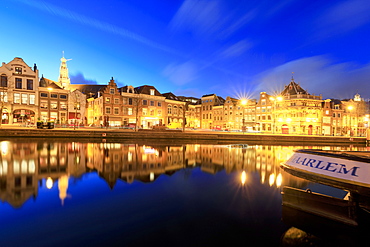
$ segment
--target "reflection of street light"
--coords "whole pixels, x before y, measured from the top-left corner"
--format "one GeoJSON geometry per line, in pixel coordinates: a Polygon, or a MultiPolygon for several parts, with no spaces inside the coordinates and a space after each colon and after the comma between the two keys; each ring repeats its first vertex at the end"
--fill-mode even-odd
{"type": "Polygon", "coordinates": [[[244,116],[245,112],[245,105],[247,104],[247,100],[245,99],[244,98],[241,102],[243,114],[242,123],[242,130],[244,135],[245,129],[245,114],[244,116]]]}
{"type": "Polygon", "coordinates": [[[46,181],[46,186],[49,190],[50,189],[53,187],[53,181],[51,177],[48,177],[46,181]]]}
{"type": "Polygon", "coordinates": [[[246,172],[244,171],[242,171],[241,176],[241,183],[243,186],[246,182],[247,178],[246,172]]]}

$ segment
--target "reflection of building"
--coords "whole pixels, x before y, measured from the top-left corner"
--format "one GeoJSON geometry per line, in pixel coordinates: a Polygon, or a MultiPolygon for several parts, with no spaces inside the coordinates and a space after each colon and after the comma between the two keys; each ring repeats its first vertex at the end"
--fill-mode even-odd
{"type": "Polygon", "coordinates": [[[3,62],[0,68],[0,74],[1,78],[0,83],[0,98],[1,120],[3,124],[24,123],[28,122],[35,123],[38,113],[38,88],[39,74],[36,64],[32,68],[27,65],[22,58],[17,57],[8,63],[3,62]]]}

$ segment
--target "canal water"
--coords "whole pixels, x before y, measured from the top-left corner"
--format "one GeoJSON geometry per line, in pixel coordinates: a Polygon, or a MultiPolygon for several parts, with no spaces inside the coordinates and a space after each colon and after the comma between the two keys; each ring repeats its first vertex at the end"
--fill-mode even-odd
{"type": "Polygon", "coordinates": [[[293,150],[299,148],[311,148],[364,150],[366,147],[302,146],[290,146],[250,145],[243,147],[230,145],[194,144],[137,144],[101,142],[70,142],[66,141],[13,139],[0,141],[1,156],[0,165],[0,246],[295,246],[298,242],[298,238],[304,236],[303,241],[317,247],[321,243],[330,243],[331,240],[320,241],[314,236],[294,226],[294,215],[290,213],[283,215],[281,190],[285,186],[300,188],[321,189],[339,197],[345,197],[344,191],[323,186],[291,175],[281,170],[280,164],[289,158],[293,150]]]}

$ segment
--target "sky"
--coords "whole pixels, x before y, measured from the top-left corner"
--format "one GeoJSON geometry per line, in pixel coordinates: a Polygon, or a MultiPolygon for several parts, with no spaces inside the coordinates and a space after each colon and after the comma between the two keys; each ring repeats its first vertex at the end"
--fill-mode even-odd
{"type": "Polygon", "coordinates": [[[343,99],[353,98],[357,92],[365,99],[370,99],[370,0],[317,1],[287,0],[207,0],[87,0],[0,0],[0,21],[1,25],[0,52],[0,61],[8,63],[15,57],[21,57],[31,68],[36,62],[41,76],[57,81],[59,75],[60,59],[64,53],[65,58],[70,59],[67,63],[72,84],[107,84],[113,76],[119,88],[126,85],[138,86],[152,85],[162,93],[171,92],[179,96],[200,97],[206,94],[215,94],[222,97],[247,98],[258,98],[260,91],[275,95],[282,91],[292,78],[311,94],[322,95],[324,99],[330,98],[343,99]]]}

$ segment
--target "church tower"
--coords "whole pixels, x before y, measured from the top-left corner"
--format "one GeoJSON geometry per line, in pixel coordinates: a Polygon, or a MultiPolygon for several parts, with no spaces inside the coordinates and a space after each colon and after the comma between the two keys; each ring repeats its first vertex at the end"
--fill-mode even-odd
{"type": "Polygon", "coordinates": [[[63,57],[60,59],[61,61],[59,76],[59,80],[58,81],[61,87],[65,89],[68,89],[70,84],[70,80],[69,78],[67,64],[66,62],[72,59],[66,59],[64,56],[64,51],[63,53],[63,57]]]}

